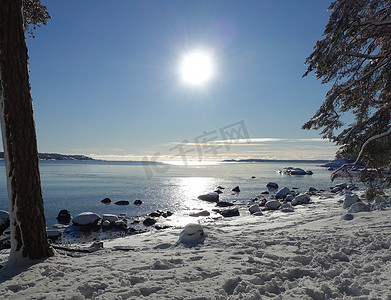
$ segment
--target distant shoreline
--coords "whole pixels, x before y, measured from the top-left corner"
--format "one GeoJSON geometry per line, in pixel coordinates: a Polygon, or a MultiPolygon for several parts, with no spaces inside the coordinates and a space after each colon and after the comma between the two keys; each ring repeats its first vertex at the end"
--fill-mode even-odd
{"type": "MultiPolygon", "coordinates": [[[[39,160],[43,160],[66,161],[86,161],[121,162],[130,162],[145,163],[166,164],[163,162],[134,161],[131,160],[127,161],[116,161],[96,159],[90,157],[85,155],[68,155],[56,153],[39,153],[39,160]]],[[[237,163],[257,163],[272,162],[309,163],[325,163],[333,160],[332,159],[328,160],[320,159],[313,159],[315,160],[307,159],[228,159],[226,160],[218,161],[216,162],[230,163],[228,162],[237,163]]],[[[0,152],[0,159],[4,159],[4,152],[0,152]]]]}
{"type": "Polygon", "coordinates": [[[224,160],[221,162],[252,162],[256,163],[261,162],[283,162],[302,163],[325,163],[330,161],[332,160],[320,160],[300,159],[242,159],[234,160],[236,159],[232,159],[228,160],[224,160]]]}

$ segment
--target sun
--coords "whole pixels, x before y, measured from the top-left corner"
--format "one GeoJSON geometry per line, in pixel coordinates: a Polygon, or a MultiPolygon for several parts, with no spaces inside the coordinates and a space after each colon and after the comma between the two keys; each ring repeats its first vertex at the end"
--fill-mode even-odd
{"type": "Polygon", "coordinates": [[[193,51],[185,54],[182,58],[180,62],[180,74],[182,81],[186,84],[196,86],[203,86],[213,78],[215,74],[215,69],[213,55],[207,51],[197,50],[193,51]]]}

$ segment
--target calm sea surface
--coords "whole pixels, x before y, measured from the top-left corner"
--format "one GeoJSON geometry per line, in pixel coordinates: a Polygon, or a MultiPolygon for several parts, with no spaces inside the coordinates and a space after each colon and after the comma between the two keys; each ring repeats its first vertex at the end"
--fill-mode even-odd
{"type": "MultiPolygon", "coordinates": [[[[328,189],[330,185],[330,172],[312,163],[265,162],[261,163],[221,163],[209,165],[180,166],[176,165],[159,166],[152,166],[128,162],[114,162],[52,161],[40,161],[40,168],[45,211],[48,228],[57,223],[56,216],[61,209],[68,209],[73,216],[86,211],[91,211],[100,214],[106,213],[115,214],[126,213],[128,217],[143,216],[157,209],[168,210],[178,214],[185,214],[191,210],[206,208],[210,204],[196,199],[199,195],[214,191],[217,186],[222,186],[226,188],[220,196],[220,200],[233,201],[244,201],[254,197],[266,189],[266,184],[270,181],[276,182],[281,186],[296,187],[302,192],[312,186],[318,189],[328,189]],[[297,167],[313,171],[314,175],[296,176],[279,175],[276,171],[288,166],[297,167]],[[99,202],[108,196],[112,201],[126,200],[130,201],[130,206],[105,205],[99,202]],[[241,192],[234,195],[229,191],[236,186],[240,186],[241,192]],[[132,205],[135,199],[141,199],[144,203],[140,206],[132,205]]],[[[0,210],[8,210],[8,204],[4,161],[0,161],[0,210]]]]}

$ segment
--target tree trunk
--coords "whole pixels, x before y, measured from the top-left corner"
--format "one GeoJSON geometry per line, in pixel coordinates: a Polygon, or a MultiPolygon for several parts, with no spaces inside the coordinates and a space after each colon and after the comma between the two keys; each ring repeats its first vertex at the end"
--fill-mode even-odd
{"type": "Polygon", "coordinates": [[[11,251],[9,259],[9,264],[18,263],[24,258],[37,259],[52,256],[54,252],[49,243],[47,237],[40,178],[38,159],[38,154],[29,78],[27,49],[25,39],[22,16],[22,0],[0,0],[0,116],[5,159],[11,229],[11,251]]]}

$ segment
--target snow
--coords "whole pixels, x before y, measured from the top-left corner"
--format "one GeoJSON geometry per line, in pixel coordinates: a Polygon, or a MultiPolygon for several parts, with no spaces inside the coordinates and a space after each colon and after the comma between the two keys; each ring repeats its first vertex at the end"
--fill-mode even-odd
{"type": "MultiPolygon", "coordinates": [[[[305,205],[297,205],[293,212],[264,211],[262,216],[251,215],[247,207],[241,209],[240,217],[225,218],[212,222],[203,217],[199,217],[200,224],[194,224],[188,227],[176,226],[160,231],[152,230],[146,233],[104,241],[104,248],[91,253],[84,253],[59,251],[54,257],[26,265],[22,268],[14,269],[6,267],[0,270],[0,295],[2,299],[391,299],[391,229],[390,222],[391,204],[387,202],[377,211],[354,213],[352,220],[343,220],[346,210],[342,206],[345,194],[339,195],[323,194],[319,196],[311,196],[311,202],[305,205]],[[182,232],[200,233],[200,227],[204,233],[200,242],[191,246],[178,242],[182,232]]],[[[0,261],[6,261],[9,250],[1,250],[0,261]]],[[[89,247],[89,243],[80,246],[89,247]]]]}

